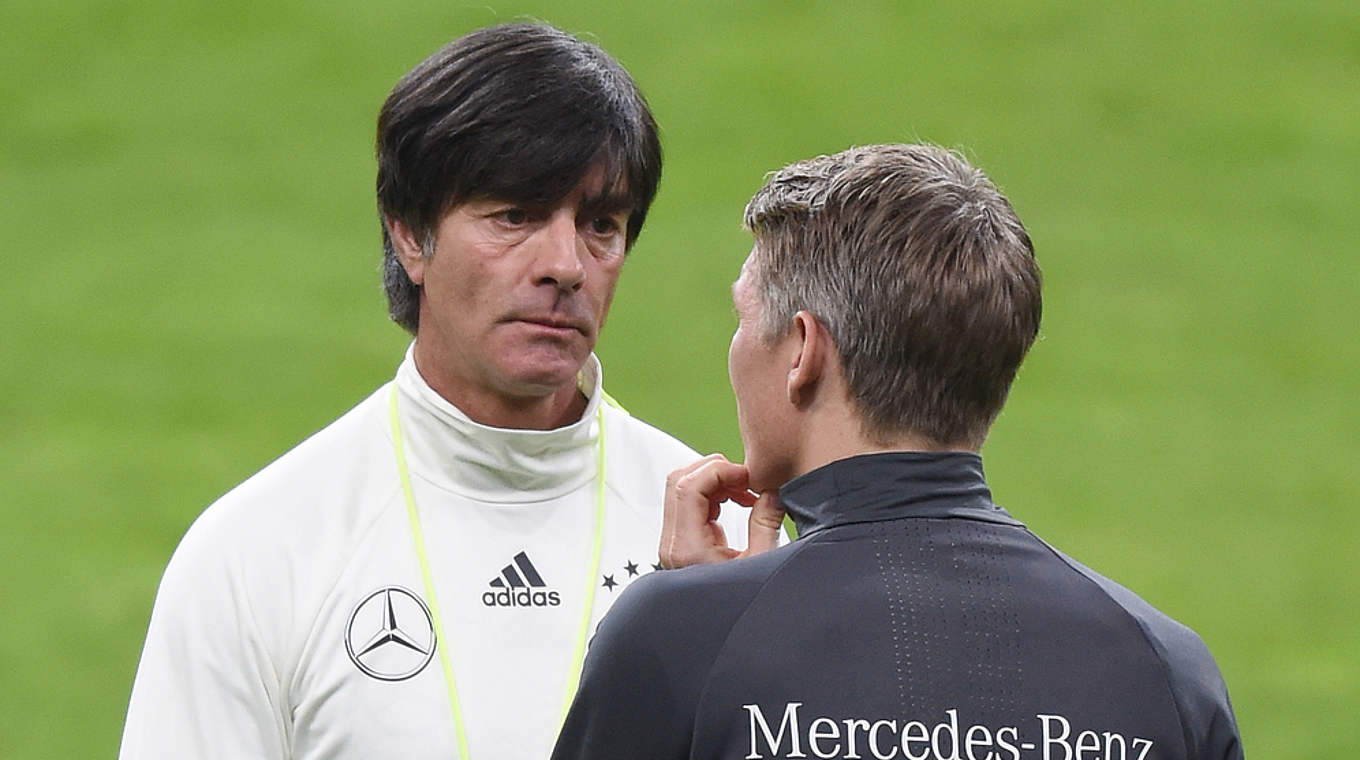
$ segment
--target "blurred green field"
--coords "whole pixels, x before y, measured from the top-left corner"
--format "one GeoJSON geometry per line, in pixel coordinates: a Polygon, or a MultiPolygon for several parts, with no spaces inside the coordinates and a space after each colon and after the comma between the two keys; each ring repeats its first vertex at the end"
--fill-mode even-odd
{"type": "Polygon", "coordinates": [[[662,123],[667,161],[661,194],[628,266],[600,352],[611,392],[634,411],[701,448],[740,456],[724,356],[733,321],[727,290],[749,246],[739,212],[766,172],[793,160],[862,143],[924,139],[965,150],[1007,191],[1032,232],[1046,276],[1045,328],[984,455],[997,499],[1046,537],[1200,631],[1227,677],[1250,756],[1281,759],[1349,756],[1360,743],[1360,516],[1360,305],[1360,6],[1352,0],[1096,3],[1035,0],[953,4],[724,2],[618,7],[602,2],[367,3],[284,0],[228,3],[81,1],[0,5],[0,337],[0,553],[5,621],[0,627],[0,758],[108,757],[116,753],[126,701],[159,573],[181,534],[204,505],[389,379],[407,340],[386,318],[379,285],[371,135],[378,106],[397,77],[443,42],[476,26],[530,15],[594,37],[630,67],[662,123]]]}

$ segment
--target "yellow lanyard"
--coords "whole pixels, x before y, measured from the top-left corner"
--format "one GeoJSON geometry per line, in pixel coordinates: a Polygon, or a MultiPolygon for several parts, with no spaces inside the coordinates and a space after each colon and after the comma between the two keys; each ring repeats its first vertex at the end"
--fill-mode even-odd
{"type": "MultiPolygon", "coordinates": [[[[404,495],[425,591],[434,625],[436,641],[448,694],[460,760],[468,760],[470,756],[448,645],[449,641],[445,635],[420,521],[412,488],[404,448],[404,439],[398,411],[398,390],[394,381],[390,387],[389,414],[397,467],[404,495]]],[[[558,728],[564,720],[575,694],[582,670],[595,596],[595,583],[602,552],[605,503],[605,433],[602,402],[597,411],[597,480],[595,524],[585,603],[574,645],[563,706],[558,728]]],[[[602,393],[603,401],[614,402],[602,393]]]]}

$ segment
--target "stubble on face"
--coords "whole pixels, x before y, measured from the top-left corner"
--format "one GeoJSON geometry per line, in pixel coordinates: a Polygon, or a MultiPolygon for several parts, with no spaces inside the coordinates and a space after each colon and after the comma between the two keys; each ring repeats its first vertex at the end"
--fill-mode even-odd
{"type": "Polygon", "coordinates": [[[787,426],[790,410],[785,402],[785,369],[779,340],[767,342],[764,327],[764,307],[757,291],[758,252],[754,249],[744,263],[741,274],[732,287],[732,298],[739,322],[729,348],[729,377],[737,404],[738,423],[745,453],[745,463],[750,472],[751,488],[759,492],[780,487],[786,479],[785,473],[791,470],[792,442],[787,426]]]}

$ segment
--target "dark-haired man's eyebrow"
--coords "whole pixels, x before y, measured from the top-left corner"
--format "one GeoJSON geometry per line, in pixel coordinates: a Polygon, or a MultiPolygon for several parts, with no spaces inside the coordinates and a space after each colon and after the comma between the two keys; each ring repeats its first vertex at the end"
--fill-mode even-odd
{"type": "Polygon", "coordinates": [[[609,215],[626,212],[631,213],[634,206],[634,200],[626,194],[609,193],[583,199],[581,209],[592,214],[609,215]]]}

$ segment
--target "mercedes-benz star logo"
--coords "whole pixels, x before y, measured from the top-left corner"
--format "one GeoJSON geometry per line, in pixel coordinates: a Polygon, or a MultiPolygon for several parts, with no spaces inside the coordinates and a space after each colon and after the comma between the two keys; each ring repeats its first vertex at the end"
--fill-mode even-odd
{"type": "Polygon", "coordinates": [[[385,681],[398,681],[410,678],[422,671],[432,659],[437,644],[431,615],[426,605],[417,595],[402,587],[391,586],[373,592],[356,606],[350,617],[345,634],[345,646],[351,660],[366,675],[385,681]]]}

